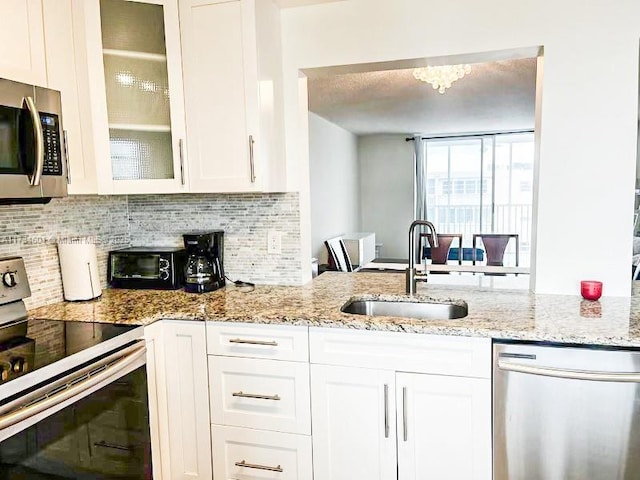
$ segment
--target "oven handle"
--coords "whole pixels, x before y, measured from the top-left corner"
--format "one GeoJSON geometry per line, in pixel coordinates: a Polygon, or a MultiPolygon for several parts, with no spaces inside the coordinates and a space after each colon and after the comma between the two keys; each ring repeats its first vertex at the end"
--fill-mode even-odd
{"type": "MultiPolygon", "coordinates": [[[[118,375],[119,372],[146,355],[146,348],[143,344],[124,356],[93,375],[89,375],[87,379],[76,384],[72,384],[72,379],[67,383],[68,387],[58,392],[44,398],[36,403],[12,411],[0,417],[0,430],[10,427],[20,422],[51,408],[114,376],[118,375]]],[[[79,378],[75,374],[73,378],[79,378]]]]}
{"type": "Polygon", "coordinates": [[[42,125],[39,113],[35,105],[33,98],[27,95],[24,100],[30,113],[31,118],[36,141],[36,165],[32,176],[30,174],[29,182],[31,186],[38,186],[40,183],[44,167],[44,137],[42,125]]]}
{"type": "Polygon", "coordinates": [[[97,361],[77,370],[74,370],[65,376],[47,384],[46,385],[1,406],[0,407],[0,418],[6,414],[16,411],[21,408],[29,406],[43,397],[49,397],[86,377],[91,376],[91,372],[97,373],[97,369],[102,369],[132,353],[144,346],[144,341],[142,340],[111,353],[97,361]]]}
{"type": "Polygon", "coordinates": [[[565,369],[561,369],[549,367],[538,367],[529,365],[517,364],[498,360],[498,366],[499,370],[528,374],[568,379],[594,381],[616,382],[635,383],[640,383],[640,373],[618,373],[565,369]]]}

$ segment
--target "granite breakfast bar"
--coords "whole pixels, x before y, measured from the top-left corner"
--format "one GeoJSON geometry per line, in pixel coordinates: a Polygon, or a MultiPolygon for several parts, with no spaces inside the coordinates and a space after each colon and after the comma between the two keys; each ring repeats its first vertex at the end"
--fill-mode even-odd
{"type": "Polygon", "coordinates": [[[100,299],[84,302],[63,302],[30,310],[30,319],[87,321],[147,325],[163,318],[265,324],[279,324],[476,337],[628,347],[640,347],[640,294],[630,298],[606,297],[596,302],[586,301],[576,295],[536,295],[522,290],[497,290],[467,286],[439,285],[434,282],[419,285],[417,296],[412,299],[404,293],[405,279],[402,273],[341,273],[327,272],[302,287],[273,286],[237,287],[231,285],[215,292],[199,295],[176,291],[132,290],[106,289],[100,299]],[[372,299],[415,300],[426,302],[467,302],[468,314],[465,318],[442,320],[423,320],[388,317],[375,317],[342,313],[339,308],[355,297],[372,299]]]}

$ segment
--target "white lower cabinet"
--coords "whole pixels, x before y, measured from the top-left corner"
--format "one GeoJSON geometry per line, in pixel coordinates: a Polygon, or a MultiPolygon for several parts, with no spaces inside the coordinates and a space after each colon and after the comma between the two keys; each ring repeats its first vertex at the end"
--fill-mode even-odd
{"type": "Polygon", "coordinates": [[[212,470],[206,347],[205,321],[162,320],[144,328],[147,342],[147,369],[149,389],[149,402],[154,478],[160,480],[212,480],[212,470]]]}
{"type": "Polygon", "coordinates": [[[486,339],[373,332],[358,332],[311,328],[310,335],[312,420],[314,459],[314,475],[317,480],[351,480],[355,478],[389,480],[490,480],[492,475],[491,452],[491,400],[490,339],[486,339]],[[402,372],[407,367],[414,369],[411,373],[402,372]],[[399,355],[404,345],[405,356],[399,355]],[[428,361],[417,361],[426,356],[428,361]]]}
{"type": "Polygon", "coordinates": [[[154,478],[176,480],[412,480],[490,480],[492,475],[491,448],[491,339],[300,327],[166,320],[146,327],[154,478]]]}
{"type": "Polygon", "coordinates": [[[397,466],[396,455],[395,374],[391,371],[320,365],[311,365],[311,376],[314,464],[314,477],[319,480],[351,480],[355,479],[388,480],[395,478],[397,466]]]}
{"type": "Polygon", "coordinates": [[[213,425],[212,430],[214,465],[214,478],[222,480],[228,479],[243,480],[275,479],[282,480],[313,480],[312,467],[311,439],[308,435],[289,434],[269,431],[244,428],[213,425]]]}
{"type": "Polygon", "coordinates": [[[213,451],[213,472],[215,480],[312,480],[311,415],[310,382],[307,327],[207,322],[208,362],[213,451]]]}
{"type": "Polygon", "coordinates": [[[396,390],[398,437],[398,480],[448,479],[453,480],[491,480],[491,380],[485,379],[418,374],[396,373],[396,390]]]}
{"type": "Polygon", "coordinates": [[[226,357],[209,356],[209,370],[211,398],[211,420],[216,424],[255,428],[284,432],[307,434],[311,434],[311,423],[309,401],[309,367],[308,363],[226,357]]]}

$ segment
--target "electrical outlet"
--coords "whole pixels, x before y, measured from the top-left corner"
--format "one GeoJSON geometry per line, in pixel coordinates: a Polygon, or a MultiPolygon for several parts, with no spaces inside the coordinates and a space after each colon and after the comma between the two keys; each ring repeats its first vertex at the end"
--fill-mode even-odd
{"type": "Polygon", "coordinates": [[[273,230],[269,230],[267,236],[267,254],[281,254],[282,232],[277,231],[273,230]]]}

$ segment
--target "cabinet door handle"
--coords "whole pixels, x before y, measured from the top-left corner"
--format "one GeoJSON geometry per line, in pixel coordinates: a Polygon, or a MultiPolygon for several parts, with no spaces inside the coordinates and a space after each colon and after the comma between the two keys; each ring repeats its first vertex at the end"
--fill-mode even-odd
{"type": "Polygon", "coordinates": [[[235,339],[231,339],[230,338],[229,343],[246,344],[256,345],[267,346],[278,346],[278,343],[275,341],[271,341],[249,340],[237,338],[235,339]]]}
{"type": "Polygon", "coordinates": [[[185,186],[185,180],[184,163],[183,142],[184,144],[183,139],[179,139],[179,152],[180,168],[181,184],[185,186]]]}
{"type": "Polygon", "coordinates": [[[389,388],[388,384],[384,384],[384,422],[385,438],[389,438],[389,405],[388,398],[389,388]]]}
{"type": "Polygon", "coordinates": [[[255,183],[256,178],[255,173],[254,151],[254,147],[255,139],[254,141],[253,135],[249,135],[249,153],[250,167],[251,183],[255,183]]]}
{"type": "Polygon", "coordinates": [[[408,441],[408,424],[407,401],[407,387],[403,387],[403,439],[405,442],[408,441]]]}
{"type": "Polygon", "coordinates": [[[278,472],[283,472],[282,466],[278,465],[275,467],[267,466],[256,464],[250,464],[245,462],[247,461],[243,460],[239,462],[235,462],[235,465],[239,467],[249,468],[269,471],[278,472]]]}
{"type": "Polygon", "coordinates": [[[273,400],[278,401],[282,398],[278,396],[280,395],[267,395],[255,394],[245,393],[241,391],[237,392],[233,392],[232,395],[234,397],[247,398],[256,399],[273,400]]]}
{"type": "Polygon", "coordinates": [[[69,158],[68,147],[68,134],[67,130],[63,130],[63,131],[64,152],[67,175],[67,184],[71,184],[70,162],[69,158]]]}

